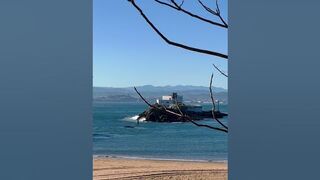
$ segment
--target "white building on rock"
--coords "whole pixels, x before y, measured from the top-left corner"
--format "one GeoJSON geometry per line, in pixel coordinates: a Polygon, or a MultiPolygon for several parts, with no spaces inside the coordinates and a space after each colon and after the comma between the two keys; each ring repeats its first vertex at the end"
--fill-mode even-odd
{"type": "Polygon", "coordinates": [[[162,96],[162,98],[161,99],[157,99],[156,101],[157,103],[166,107],[168,107],[173,104],[182,104],[183,102],[183,96],[181,96],[176,93],[172,93],[172,95],[162,96]]]}
{"type": "Polygon", "coordinates": [[[202,106],[200,105],[185,105],[183,102],[183,96],[181,96],[176,93],[172,93],[172,95],[162,96],[162,98],[156,100],[157,104],[162,105],[168,108],[171,108],[173,104],[174,105],[178,104],[183,110],[183,111],[190,112],[202,112],[202,106]]]}

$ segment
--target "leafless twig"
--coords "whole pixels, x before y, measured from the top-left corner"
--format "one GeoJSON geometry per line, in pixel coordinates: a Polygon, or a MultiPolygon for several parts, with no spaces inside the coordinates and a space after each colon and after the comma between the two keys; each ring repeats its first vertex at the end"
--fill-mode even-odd
{"type": "Polygon", "coordinates": [[[204,4],[201,0],[198,0],[198,1],[205,10],[214,15],[219,17],[219,18],[222,22],[224,25],[224,27],[228,28],[228,25],[222,17],[220,11],[219,5],[218,4],[218,0],[216,0],[216,9],[215,11],[210,8],[204,4]]]}
{"type": "Polygon", "coordinates": [[[183,114],[181,110],[177,101],[175,101],[176,106],[180,114],[183,115],[183,114]]]}
{"type": "Polygon", "coordinates": [[[179,5],[180,9],[184,3],[184,0],[182,0],[181,4],[179,5]]]}
{"type": "Polygon", "coordinates": [[[192,17],[202,21],[219,27],[226,28],[228,27],[224,24],[223,24],[216,22],[213,21],[200,16],[190,12],[190,11],[185,10],[187,9],[182,8],[182,6],[184,2],[184,1],[179,5],[173,0],[171,0],[171,3],[173,4],[169,4],[169,3],[158,0],[155,0],[155,2],[160,3],[158,4],[164,5],[171,8],[184,13],[192,17]]]}
{"type": "Polygon", "coordinates": [[[215,115],[216,110],[215,101],[213,95],[212,87],[213,77],[213,72],[210,79],[209,92],[210,90],[210,95],[212,102],[212,107],[213,105],[212,111],[212,115],[214,120],[215,120],[222,126],[226,129],[228,130],[228,127],[225,125],[219,120],[218,121],[218,117],[217,119],[215,115]]]}
{"type": "Polygon", "coordinates": [[[213,65],[216,70],[219,70],[217,71],[223,75],[223,76],[228,77],[228,75],[222,71],[214,64],[213,65]]]}
{"type": "Polygon", "coordinates": [[[219,57],[226,59],[228,59],[228,55],[227,55],[213,51],[208,50],[204,49],[197,48],[189,46],[175,42],[174,42],[170,40],[157,29],[157,28],[149,19],[144,13],[141,9],[135,2],[135,0],[128,0],[136,9],[136,10],[140,12],[141,15],[145,20],[158,35],[166,42],[171,45],[185,49],[196,52],[204,54],[211,55],[219,57]]]}

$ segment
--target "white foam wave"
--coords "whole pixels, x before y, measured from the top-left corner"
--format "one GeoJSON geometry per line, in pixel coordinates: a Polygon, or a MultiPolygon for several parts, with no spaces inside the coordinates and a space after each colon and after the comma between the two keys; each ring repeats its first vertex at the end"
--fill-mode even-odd
{"type": "MultiPolygon", "coordinates": [[[[128,117],[124,118],[125,120],[136,121],[138,119],[139,115],[135,115],[131,117],[128,117]]],[[[139,121],[141,122],[146,120],[144,117],[142,118],[140,118],[139,121]]]]}

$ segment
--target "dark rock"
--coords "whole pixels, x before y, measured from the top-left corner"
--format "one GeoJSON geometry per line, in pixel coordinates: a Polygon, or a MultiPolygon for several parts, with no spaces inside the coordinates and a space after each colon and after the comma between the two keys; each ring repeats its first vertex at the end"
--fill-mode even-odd
{"type": "MultiPolygon", "coordinates": [[[[187,121],[187,119],[182,117],[179,117],[166,111],[165,108],[157,104],[153,105],[157,108],[151,107],[149,108],[140,114],[137,120],[141,120],[140,119],[145,117],[146,121],[158,122],[183,122],[187,121]]],[[[205,118],[212,118],[212,111],[192,112],[184,110],[187,109],[182,106],[179,106],[182,113],[190,117],[194,120],[201,120],[205,118]]],[[[223,113],[219,111],[215,111],[214,113],[216,118],[222,118],[228,114],[224,113],[223,113]]],[[[170,108],[166,108],[166,109],[174,112],[180,114],[180,112],[178,108],[172,107],[170,108]]]]}

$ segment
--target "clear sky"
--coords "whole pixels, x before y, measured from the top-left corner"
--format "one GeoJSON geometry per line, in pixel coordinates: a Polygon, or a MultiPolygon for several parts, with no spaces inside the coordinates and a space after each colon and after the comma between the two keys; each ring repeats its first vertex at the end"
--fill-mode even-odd
{"type": "MultiPolygon", "coordinates": [[[[208,86],[211,73],[215,73],[214,86],[227,88],[227,79],[221,75],[213,68],[212,63],[214,63],[223,70],[227,72],[228,61],[224,59],[208,55],[201,54],[182,49],[166,44],[147,24],[141,16],[131,4],[126,0],[93,0],[94,5],[93,24],[93,85],[103,87],[122,87],[146,85],[153,85],[157,86],[170,85],[195,85],[208,86]]],[[[205,23],[169,8],[158,4],[151,0],[136,0],[145,13],[159,29],[162,33],[166,35],[169,39],[192,46],[216,51],[227,54],[227,30],[222,28],[205,23]]],[[[195,13],[219,22],[218,18],[205,11],[197,2],[197,0],[185,0],[183,7],[195,13]]],[[[219,1],[222,16],[227,20],[227,1],[221,0],[219,1]]],[[[215,5],[215,0],[203,0],[206,4],[214,9],[215,5]]]]}

